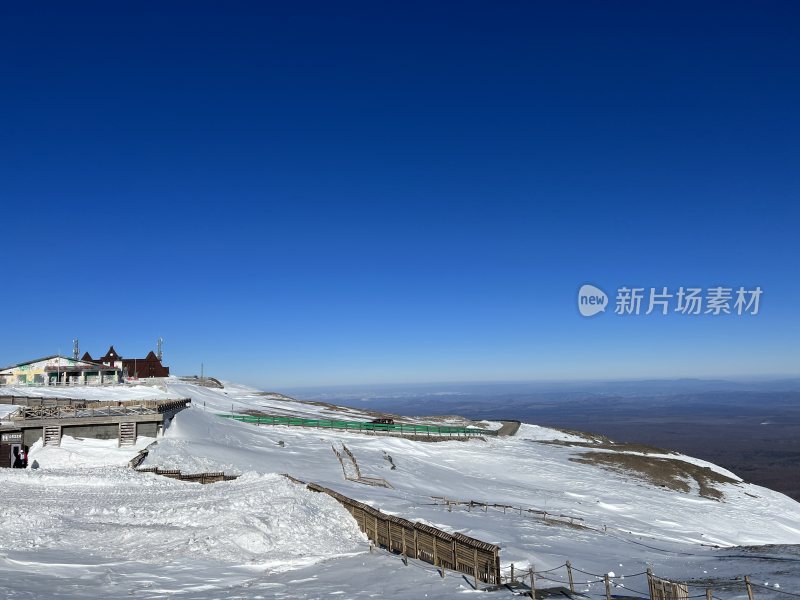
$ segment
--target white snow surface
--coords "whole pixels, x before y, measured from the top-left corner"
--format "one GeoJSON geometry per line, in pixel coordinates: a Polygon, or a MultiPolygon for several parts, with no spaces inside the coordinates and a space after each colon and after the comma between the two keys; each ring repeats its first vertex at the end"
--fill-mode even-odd
{"type": "MultiPolygon", "coordinates": [[[[255,411],[271,415],[311,418],[366,421],[371,420],[375,415],[369,411],[355,408],[337,406],[323,402],[295,400],[274,392],[264,392],[249,386],[225,381],[223,389],[206,387],[186,382],[176,377],[168,377],[128,384],[102,387],[85,386],[1,387],[3,395],[32,396],[68,398],[92,401],[107,400],[129,401],[136,400],[159,400],[191,398],[194,404],[209,412],[224,414],[255,411]]],[[[468,420],[460,418],[437,417],[427,418],[402,417],[402,422],[411,422],[464,425],[468,420]]],[[[488,424],[486,428],[499,427],[499,424],[488,424]]],[[[0,412],[3,407],[8,405],[0,405],[0,412]]]]}
{"type": "MultiPolygon", "coordinates": [[[[702,497],[693,479],[688,493],[655,486],[639,477],[569,460],[587,449],[541,442],[586,440],[581,437],[534,425],[522,425],[516,436],[428,443],[399,438],[311,429],[251,425],[220,418],[214,413],[249,410],[302,415],[358,415],[360,411],[292,401],[228,383],[223,391],[169,380],[161,387],[137,386],[90,390],[97,399],[192,397],[194,406],[176,415],[164,436],[151,446],[145,464],[194,472],[223,471],[242,475],[235,481],[202,486],[129,470],[124,464],[153,439],[140,438],[136,448],[116,448],[116,441],[64,439],[61,448],[32,447],[30,459],[40,464],[37,470],[0,470],[0,597],[33,598],[58,594],[64,598],[106,597],[269,598],[357,598],[378,595],[401,598],[454,598],[473,591],[461,574],[450,573],[442,580],[431,565],[412,560],[409,567],[385,552],[370,553],[365,539],[347,512],[327,495],[313,493],[279,475],[284,473],[323,485],[387,512],[500,545],[503,567],[554,569],[540,585],[545,587],[565,581],[564,561],[594,575],[614,571],[615,593],[647,590],[642,576],[630,577],[652,565],[656,574],[684,581],[750,575],[758,582],[800,593],[800,540],[800,504],[779,493],[744,482],[716,484],[725,497],[720,501],[702,497]],[[433,496],[511,505],[579,518],[588,528],[571,527],[512,510],[452,507],[434,504],[433,496]],[[346,480],[331,447],[344,443],[354,453],[364,476],[384,477],[393,488],[377,488],[346,480]],[[732,547],[768,545],[788,545],[752,550],[732,547]]],[[[578,588],[592,596],[605,593],[602,585],[582,574],[578,588]]],[[[724,600],[747,597],[743,589],[716,586],[714,595],[724,600]]],[[[728,472],[704,461],[671,454],[661,455],[728,472]]],[[[759,589],[758,599],[780,597],[777,592],[759,589]]]]}
{"type": "Polygon", "coordinates": [[[105,558],[161,563],[183,559],[220,559],[270,570],[285,570],[335,556],[357,551],[363,544],[363,536],[344,508],[328,496],[307,491],[279,475],[249,473],[225,485],[199,485],[118,467],[101,467],[93,470],[88,478],[85,469],[41,469],[18,472],[5,470],[0,474],[0,486],[13,484],[0,511],[0,549],[6,552],[44,547],[51,549],[97,548],[105,558]],[[26,504],[26,498],[40,496],[40,509],[32,510],[26,504]]]}

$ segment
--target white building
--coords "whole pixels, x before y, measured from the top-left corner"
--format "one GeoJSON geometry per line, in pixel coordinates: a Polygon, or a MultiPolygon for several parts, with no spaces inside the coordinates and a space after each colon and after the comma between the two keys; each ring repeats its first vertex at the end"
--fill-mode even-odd
{"type": "Polygon", "coordinates": [[[106,383],[115,383],[121,381],[122,369],[114,365],[107,365],[93,361],[81,360],[58,355],[54,355],[21,363],[0,369],[0,384],[13,385],[99,385],[106,383]]]}

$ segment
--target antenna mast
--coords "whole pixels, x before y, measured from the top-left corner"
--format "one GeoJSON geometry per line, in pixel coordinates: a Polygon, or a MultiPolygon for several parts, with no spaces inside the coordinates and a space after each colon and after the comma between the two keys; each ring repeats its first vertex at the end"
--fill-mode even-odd
{"type": "Polygon", "coordinates": [[[76,338],[73,341],[73,358],[74,360],[78,360],[79,356],[79,340],[80,339],[76,338]]]}
{"type": "Polygon", "coordinates": [[[157,341],[157,350],[156,355],[159,361],[161,361],[163,356],[163,338],[159,337],[157,341]]]}

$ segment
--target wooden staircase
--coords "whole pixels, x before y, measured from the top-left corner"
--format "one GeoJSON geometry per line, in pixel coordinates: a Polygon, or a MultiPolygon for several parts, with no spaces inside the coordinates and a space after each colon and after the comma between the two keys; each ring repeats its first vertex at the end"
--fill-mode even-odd
{"type": "Polygon", "coordinates": [[[134,422],[124,422],[119,424],[119,446],[131,446],[135,445],[137,436],[136,423],[134,422]]]}
{"type": "Polygon", "coordinates": [[[45,426],[43,429],[43,444],[45,447],[49,446],[56,447],[60,447],[61,435],[61,426],[56,425],[54,426],[45,426]]]}

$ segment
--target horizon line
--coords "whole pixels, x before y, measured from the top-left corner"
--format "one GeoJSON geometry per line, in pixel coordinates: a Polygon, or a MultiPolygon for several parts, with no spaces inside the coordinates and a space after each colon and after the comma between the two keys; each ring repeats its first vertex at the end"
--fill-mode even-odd
{"type": "Polygon", "coordinates": [[[390,382],[312,384],[288,385],[279,386],[290,389],[332,388],[378,386],[394,386],[477,385],[550,384],[604,383],[679,382],[683,381],[706,382],[732,382],[730,383],[777,381],[800,379],[800,373],[795,374],[763,374],[690,376],[621,378],[617,377],[603,378],[547,379],[523,379],[449,380],[390,382]]]}

